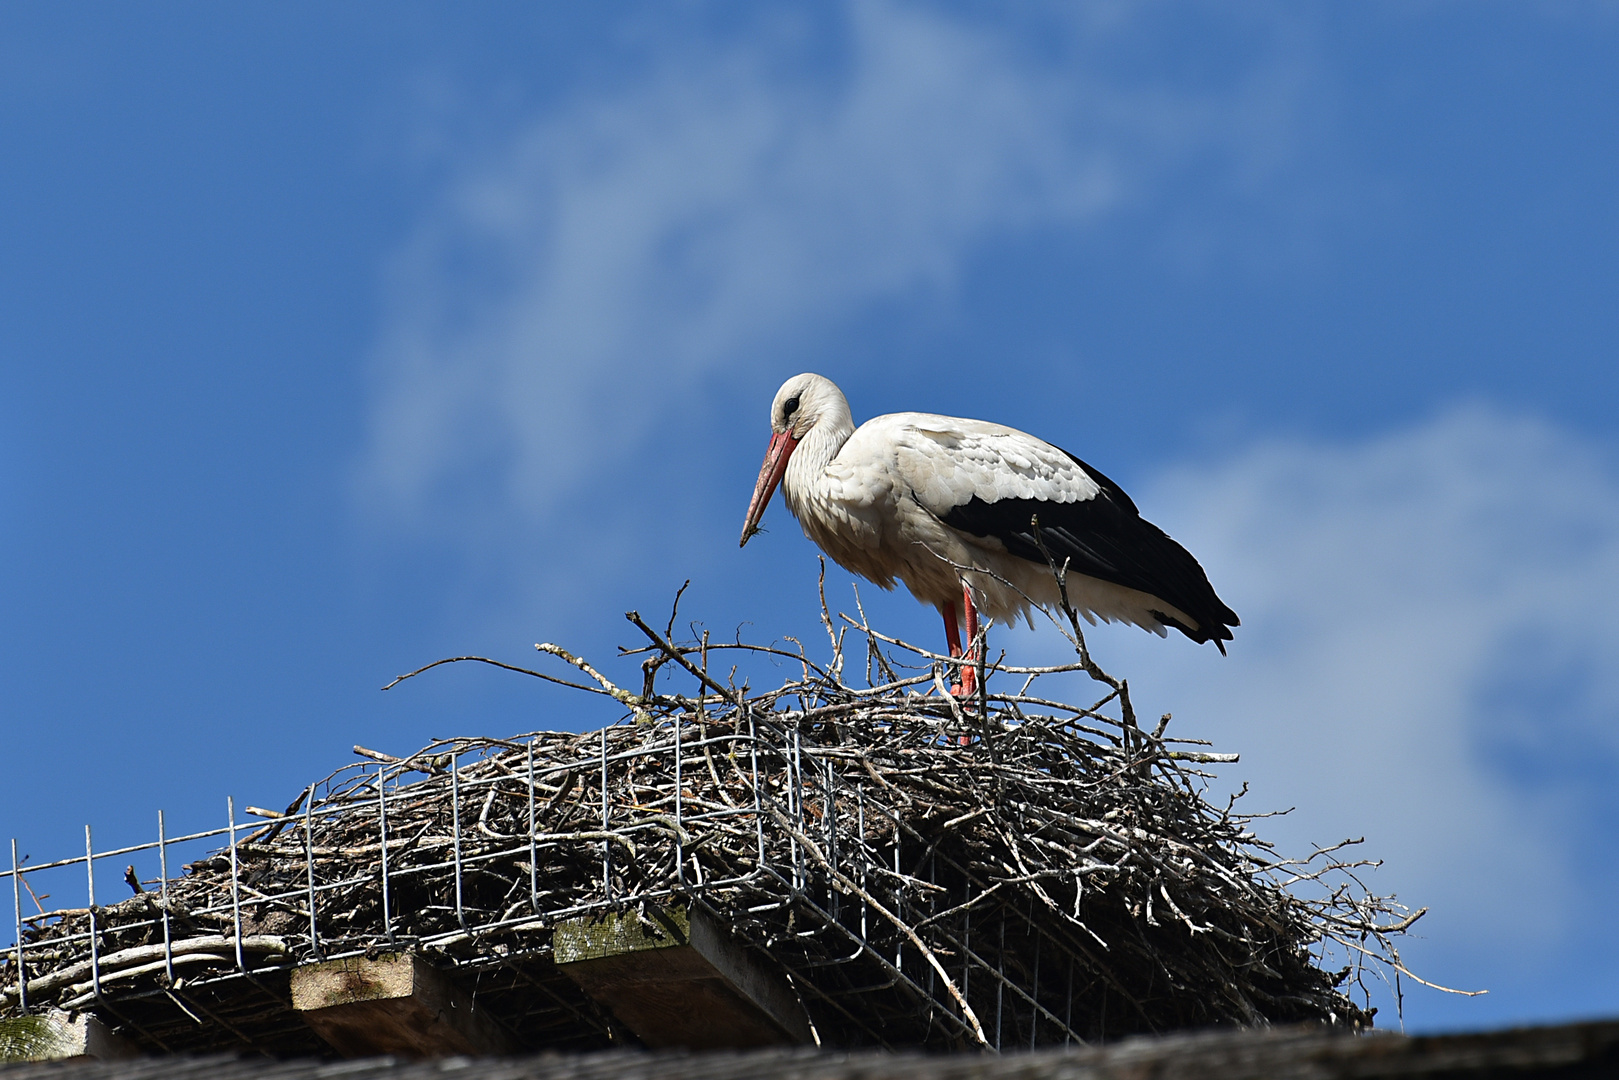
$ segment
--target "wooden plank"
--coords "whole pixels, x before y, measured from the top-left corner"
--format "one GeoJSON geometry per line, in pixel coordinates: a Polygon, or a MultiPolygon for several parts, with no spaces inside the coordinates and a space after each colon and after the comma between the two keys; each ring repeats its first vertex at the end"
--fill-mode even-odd
{"type": "Polygon", "coordinates": [[[137,1053],[133,1045],[114,1033],[89,1012],[71,1014],[55,1010],[0,1020],[0,1063],[84,1059],[114,1059],[134,1057],[137,1053]]]}
{"type": "Polygon", "coordinates": [[[657,912],[650,924],[631,911],[601,919],[580,918],[559,924],[553,939],[557,966],[649,1046],[697,1049],[740,1048],[814,1041],[801,1003],[778,972],[729,938],[722,928],[700,913],[675,909],[657,912]]]}
{"type": "Polygon", "coordinates": [[[415,953],[406,952],[369,959],[359,957],[301,966],[291,973],[292,1004],[308,1025],[339,1053],[349,1058],[384,1055],[418,1059],[455,1055],[479,1056],[510,1055],[520,1049],[499,1024],[446,973],[431,966],[415,953]]]}

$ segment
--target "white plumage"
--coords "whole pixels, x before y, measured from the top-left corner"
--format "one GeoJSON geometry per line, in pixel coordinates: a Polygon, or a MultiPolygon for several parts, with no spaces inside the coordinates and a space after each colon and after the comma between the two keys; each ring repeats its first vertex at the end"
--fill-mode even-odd
{"type": "Polygon", "coordinates": [[[1107,478],[1066,451],[1018,430],[997,424],[923,413],[881,415],[856,428],[845,397],[832,382],[816,374],[800,374],[784,383],[771,405],[772,438],[748,513],[741,542],[746,545],[777,483],[807,536],[838,564],[888,589],[901,580],[919,600],[939,608],[956,654],[956,616],[962,615],[972,632],[974,608],[998,622],[1030,616],[1029,601],[1048,607],[1059,601],[1055,580],[1039,548],[1031,519],[1038,520],[1039,536],[1058,563],[1068,561],[1069,600],[1088,620],[1126,621],[1161,634],[1173,626],[1196,641],[1228,641],[1238,618],[1219,600],[1193,556],[1140,516],[1131,500],[1107,478]]]}

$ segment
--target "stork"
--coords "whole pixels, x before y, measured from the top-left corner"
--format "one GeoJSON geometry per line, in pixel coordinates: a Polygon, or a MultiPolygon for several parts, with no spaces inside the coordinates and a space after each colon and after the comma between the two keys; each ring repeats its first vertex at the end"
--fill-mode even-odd
{"type": "Polygon", "coordinates": [[[1123,621],[1164,636],[1171,627],[1197,643],[1213,641],[1223,654],[1239,618],[1218,598],[1200,564],[1186,549],[1141,516],[1134,503],[1112,480],[1065,450],[1018,430],[989,422],[912,412],[879,415],[856,428],[845,396],[832,381],[806,372],[784,382],[771,404],[772,435],[746,515],[741,546],[752,537],[778,484],[805,534],[838,564],[888,590],[901,581],[917,599],[941,612],[951,657],[964,660],[956,693],[972,694],[975,677],[959,632],[965,628],[969,651],[977,639],[980,614],[995,622],[1031,621],[1031,603],[1046,609],[1059,605],[1061,591],[1041,546],[1059,566],[1066,564],[1068,601],[1089,623],[1123,621]]]}

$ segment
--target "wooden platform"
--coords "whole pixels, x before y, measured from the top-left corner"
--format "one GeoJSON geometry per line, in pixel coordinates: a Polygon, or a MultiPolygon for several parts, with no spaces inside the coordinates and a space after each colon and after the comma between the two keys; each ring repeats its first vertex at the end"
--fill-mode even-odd
{"type": "Polygon", "coordinates": [[[552,946],[557,967],[650,1047],[699,1049],[752,1047],[814,1042],[807,1014],[784,976],[767,961],[736,944],[711,918],[677,908],[656,911],[647,919],[632,911],[600,920],[577,919],[558,925],[552,946]]]}
{"type": "Polygon", "coordinates": [[[352,1058],[385,1055],[412,1058],[513,1054],[519,1047],[486,1011],[478,1009],[475,997],[446,973],[436,969],[412,952],[369,958],[358,957],[308,965],[293,970],[291,977],[292,1004],[310,1027],[343,1056],[352,1058]]]}
{"type": "Polygon", "coordinates": [[[95,1060],[127,1058],[136,1056],[137,1050],[125,1040],[111,1031],[91,1013],[69,1014],[53,1009],[38,1014],[0,1020],[0,1062],[95,1060]]]}

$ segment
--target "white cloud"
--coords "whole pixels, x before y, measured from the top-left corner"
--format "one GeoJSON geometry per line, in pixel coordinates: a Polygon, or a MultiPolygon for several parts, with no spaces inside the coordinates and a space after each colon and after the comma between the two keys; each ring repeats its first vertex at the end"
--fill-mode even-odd
{"type": "Polygon", "coordinates": [[[1611,664],[1619,646],[1619,479],[1595,447],[1541,423],[1474,406],[1360,445],[1267,444],[1216,465],[1180,470],[1143,495],[1146,511],[1197,553],[1220,591],[1244,619],[1229,658],[1120,631],[1098,637],[1103,663],[1131,677],[1140,709],[1175,711],[1180,735],[1206,737],[1244,756],[1223,775],[1252,782],[1252,808],[1298,808],[1261,830],[1293,851],[1364,834],[1368,853],[1388,861],[1374,882],[1432,910],[1415,954],[1429,958],[1431,977],[1511,982],[1514,967],[1551,962],[1544,950],[1574,949],[1599,886],[1586,859],[1615,853],[1603,807],[1619,762],[1619,683],[1611,664]]]}
{"type": "MultiPolygon", "coordinates": [[[[1270,162],[1277,128],[1288,124],[1288,78],[1255,78],[1250,85],[1186,94],[1163,82],[1111,83],[1072,49],[903,3],[849,3],[842,16],[839,58],[827,64],[788,63],[793,49],[768,34],[724,47],[673,39],[653,68],[615,92],[589,92],[558,104],[465,175],[401,257],[393,316],[380,350],[366,486],[383,506],[474,533],[484,512],[518,524],[540,521],[588,479],[611,475],[712,372],[745,373],[880,301],[947,292],[979,245],[1023,230],[1079,227],[1112,209],[1141,201],[1168,164],[1211,148],[1270,162]]],[[[1117,14],[1070,32],[1096,53],[1127,19],[1117,14]]]]}

